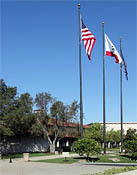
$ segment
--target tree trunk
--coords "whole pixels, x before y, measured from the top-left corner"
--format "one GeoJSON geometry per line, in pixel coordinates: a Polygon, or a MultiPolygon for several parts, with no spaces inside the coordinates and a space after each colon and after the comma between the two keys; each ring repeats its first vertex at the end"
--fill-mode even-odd
{"type": "Polygon", "coordinates": [[[58,134],[57,134],[52,142],[52,140],[51,140],[49,135],[48,134],[48,138],[50,149],[50,153],[54,153],[55,151],[55,145],[57,138],[58,134]]]}
{"type": "Polygon", "coordinates": [[[51,142],[53,143],[50,143],[50,153],[54,153],[55,151],[55,142],[51,142]]]}

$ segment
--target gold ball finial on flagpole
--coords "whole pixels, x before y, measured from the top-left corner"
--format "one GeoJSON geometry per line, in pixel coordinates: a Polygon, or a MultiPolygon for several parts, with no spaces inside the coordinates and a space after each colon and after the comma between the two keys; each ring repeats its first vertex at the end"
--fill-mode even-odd
{"type": "Polygon", "coordinates": [[[78,5],[78,8],[80,8],[80,2],[78,5]]]}
{"type": "Polygon", "coordinates": [[[104,24],[104,21],[101,23],[104,24]]]}

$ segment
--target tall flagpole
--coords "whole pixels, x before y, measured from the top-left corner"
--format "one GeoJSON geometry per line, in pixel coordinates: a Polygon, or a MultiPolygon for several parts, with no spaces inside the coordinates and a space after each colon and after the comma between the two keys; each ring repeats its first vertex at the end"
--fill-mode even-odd
{"type": "MultiPolygon", "coordinates": [[[[121,111],[120,109],[121,121],[121,154],[123,151],[123,110],[122,97],[122,63],[120,63],[120,107],[121,111]]],[[[122,55],[121,51],[123,50],[121,50],[122,48],[121,49],[122,38],[120,38],[120,55],[122,55]]]]}
{"type": "Polygon", "coordinates": [[[83,109],[82,94],[82,75],[81,60],[81,23],[80,19],[81,21],[80,16],[80,4],[78,4],[78,9],[79,23],[79,65],[80,79],[80,136],[82,139],[83,135],[83,109]]]}
{"type": "Polygon", "coordinates": [[[104,154],[106,154],[106,124],[105,109],[105,71],[104,56],[104,22],[102,22],[102,31],[103,45],[103,130],[104,144],[104,154]]]}

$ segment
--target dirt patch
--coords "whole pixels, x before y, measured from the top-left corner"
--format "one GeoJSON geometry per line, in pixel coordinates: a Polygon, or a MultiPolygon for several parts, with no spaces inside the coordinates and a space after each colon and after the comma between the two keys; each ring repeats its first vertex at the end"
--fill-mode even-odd
{"type": "Polygon", "coordinates": [[[109,158],[109,160],[112,160],[114,162],[119,162],[121,160],[117,158],[109,158]]]}

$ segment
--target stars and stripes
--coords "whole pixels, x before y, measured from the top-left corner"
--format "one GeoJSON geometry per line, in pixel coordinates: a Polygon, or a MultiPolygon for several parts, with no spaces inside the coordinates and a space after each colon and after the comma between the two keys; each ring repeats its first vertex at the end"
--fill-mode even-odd
{"type": "Polygon", "coordinates": [[[85,47],[87,55],[88,55],[89,60],[91,60],[91,53],[95,43],[96,39],[93,35],[85,25],[82,19],[81,20],[81,26],[82,24],[81,28],[82,27],[81,31],[82,35],[82,39],[84,42],[85,47]]]}
{"type": "Polygon", "coordinates": [[[127,80],[128,80],[128,76],[127,67],[124,57],[122,51],[122,49],[120,49],[120,51],[122,59],[122,65],[125,73],[126,79],[127,80]]]}

